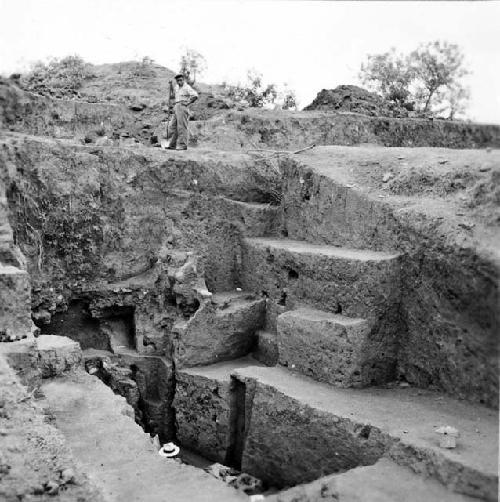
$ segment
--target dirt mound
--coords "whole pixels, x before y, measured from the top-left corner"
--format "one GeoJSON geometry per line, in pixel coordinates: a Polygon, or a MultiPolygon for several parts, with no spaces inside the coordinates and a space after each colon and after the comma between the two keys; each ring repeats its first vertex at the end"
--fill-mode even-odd
{"type": "Polygon", "coordinates": [[[308,111],[315,110],[352,112],[370,116],[395,117],[408,117],[408,110],[385,100],[376,94],[354,85],[341,85],[333,89],[325,89],[321,90],[311,104],[303,109],[308,111]]]}
{"type": "MultiPolygon", "coordinates": [[[[33,90],[38,94],[50,97],[81,100],[93,103],[100,103],[121,104],[138,113],[147,120],[152,117],[164,116],[168,98],[169,81],[174,78],[176,73],[170,69],[146,60],[97,65],[86,64],[87,76],[82,81],[78,90],[55,89],[42,85],[33,90]]],[[[191,107],[192,119],[196,120],[210,118],[219,111],[233,108],[234,104],[223,95],[221,86],[211,86],[197,82],[194,86],[200,96],[198,101],[191,107]]],[[[22,77],[18,82],[22,86],[27,83],[22,77]]]]}

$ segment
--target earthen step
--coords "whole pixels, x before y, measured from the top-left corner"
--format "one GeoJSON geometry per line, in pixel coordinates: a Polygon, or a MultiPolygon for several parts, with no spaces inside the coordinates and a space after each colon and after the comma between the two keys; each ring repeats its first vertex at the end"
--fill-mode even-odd
{"type": "Polygon", "coordinates": [[[492,501],[498,498],[498,427],[497,412],[469,404],[429,391],[406,388],[343,389],[332,387],[292,373],[281,367],[260,367],[250,366],[236,371],[233,375],[246,385],[247,407],[252,398],[251,410],[242,460],[242,469],[262,479],[280,481],[283,486],[312,481],[323,475],[374,463],[383,455],[423,476],[435,478],[452,491],[492,501]],[[441,425],[451,425],[460,431],[456,449],[444,449],[439,446],[439,436],[434,430],[441,425]]]}
{"type": "Polygon", "coordinates": [[[346,315],[377,318],[389,313],[395,308],[400,296],[400,255],[393,253],[377,252],[366,250],[347,249],[286,239],[260,238],[245,238],[242,244],[241,280],[244,288],[250,291],[265,291],[271,298],[293,306],[294,301],[303,301],[323,310],[346,315]]]}
{"type": "Polygon", "coordinates": [[[277,317],[278,362],[287,368],[328,384],[347,387],[358,387],[384,383],[394,379],[396,366],[397,346],[390,340],[373,339],[371,325],[367,320],[359,318],[351,318],[305,307],[287,311],[277,317]]]}
{"type": "MultiPolygon", "coordinates": [[[[235,438],[238,434],[235,428],[237,419],[235,411],[238,391],[234,386],[238,384],[230,378],[232,374],[249,366],[261,366],[258,362],[251,358],[247,357],[211,365],[177,370],[176,375],[176,391],[173,405],[175,410],[177,427],[176,434],[178,441],[184,446],[202,455],[207,458],[225,465],[232,464],[236,453],[234,450],[235,438]]],[[[240,419],[244,421],[245,415],[245,409],[240,409],[240,419]]]]}
{"type": "Polygon", "coordinates": [[[68,377],[47,382],[42,387],[57,427],[65,437],[79,466],[109,501],[151,502],[168,500],[183,501],[215,502],[245,500],[246,496],[216,480],[201,470],[159,456],[150,438],[131,418],[132,411],[123,398],[116,395],[98,379],[80,371],[68,377]]]}
{"type": "Polygon", "coordinates": [[[268,236],[276,233],[279,225],[279,206],[264,203],[244,202],[224,197],[220,197],[221,206],[221,210],[225,212],[227,219],[231,219],[236,221],[240,220],[242,233],[247,236],[268,236]]]}
{"type": "Polygon", "coordinates": [[[382,459],[371,466],[359,467],[340,474],[326,476],[310,483],[292,488],[266,498],[266,502],[293,502],[298,500],[311,501],[326,499],[341,502],[414,502],[472,502],[477,499],[451,492],[435,480],[422,478],[408,469],[398,465],[388,459],[382,459]]]}
{"type": "Polygon", "coordinates": [[[255,332],[263,326],[265,314],[265,300],[258,295],[246,292],[221,292],[213,295],[211,299],[202,304],[196,313],[186,322],[179,323],[173,327],[177,337],[175,352],[175,357],[177,368],[211,364],[244,356],[252,350],[256,342],[255,332]]]}

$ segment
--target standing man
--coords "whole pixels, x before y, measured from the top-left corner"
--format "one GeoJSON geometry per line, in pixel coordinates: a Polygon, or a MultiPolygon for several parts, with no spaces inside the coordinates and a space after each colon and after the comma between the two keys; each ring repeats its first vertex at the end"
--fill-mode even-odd
{"type": "Polygon", "coordinates": [[[173,97],[174,102],[173,111],[174,115],[172,123],[173,133],[167,148],[179,150],[187,150],[188,136],[189,106],[198,99],[198,95],[196,91],[185,82],[184,75],[180,74],[175,76],[176,85],[174,85],[174,92],[170,96],[170,108],[173,97]]]}

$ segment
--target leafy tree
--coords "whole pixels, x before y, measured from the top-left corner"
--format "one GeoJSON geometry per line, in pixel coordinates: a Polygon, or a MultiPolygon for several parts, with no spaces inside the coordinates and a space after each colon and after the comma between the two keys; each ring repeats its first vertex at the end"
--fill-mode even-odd
{"type": "Polygon", "coordinates": [[[283,96],[283,102],[282,109],[285,110],[296,109],[297,107],[297,102],[296,95],[294,91],[289,89],[286,89],[283,96]]]}
{"type": "Polygon", "coordinates": [[[206,61],[203,55],[196,51],[191,49],[185,49],[185,53],[181,56],[180,65],[180,73],[182,73],[187,81],[191,83],[195,83],[197,76],[199,76],[205,71],[207,66],[206,61]]]}
{"type": "MultiPolygon", "coordinates": [[[[414,73],[416,84],[416,88],[415,95],[418,102],[423,103],[423,112],[429,112],[431,107],[433,98],[439,96],[438,91],[446,87],[449,91],[455,88],[455,96],[458,96],[457,91],[461,88],[460,79],[469,73],[464,67],[464,56],[459,46],[445,42],[436,41],[420,45],[417,49],[410,54],[409,59],[409,64],[411,69],[414,73]]],[[[462,94],[462,101],[464,97],[462,94]]]]}
{"type": "Polygon", "coordinates": [[[469,92],[462,82],[462,78],[469,73],[464,65],[464,56],[459,46],[445,42],[436,41],[420,45],[417,49],[406,55],[396,53],[395,48],[383,54],[368,55],[366,62],[361,65],[361,70],[359,75],[361,82],[371,89],[379,93],[385,98],[401,106],[409,107],[409,102],[415,103],[417,111],[425,115],[434,115],[448,109],[449,118],[454,118],[457,113],[464,113],[469,96],[469,92]]]}
{"type": "Polygon", "coordinates": [[[232,99],[239,102],[246,101],[250,107],[261,107],[266,103],[274,103],[278,96],[278,92],[275,84],[263,84],[263,75],[255,70],[252,69],[247,72],[247,82],[243,85],[226,85],[226,94],[232,99]]]}
{"type": "Polygon", "coordinates": [[[393,47],[389,52],[376,55],[368,55],[366,63],[361,64],[360,79],[366,86],[382,95],[386,99],[402,105],[407,101],[410,95],[410,85],[414,77],[412,69],[408,63],[408,58],[401,54],[397,54],[393,47]]]}

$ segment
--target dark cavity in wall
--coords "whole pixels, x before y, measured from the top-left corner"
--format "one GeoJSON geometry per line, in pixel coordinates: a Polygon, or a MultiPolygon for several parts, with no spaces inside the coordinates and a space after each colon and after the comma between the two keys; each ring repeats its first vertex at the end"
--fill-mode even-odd
{"type": "Polygon", "coordinates": [[[246,387],[244,383],[232,377],[230,390],[231,394],[230,415],[230,443],[226,457],[225,464],[238,470],[241,470],[241,464],[244,447],[246,427],[245,428],[246,407],[245,403],[246,395],[246,387]]]}
{"type": "Polygon", "coordinates": [[[135,324],[134,315],[135,311],[134,307],[126,306],[114,306],[105,310],[100,318],[100,330],[103,336],[110,340],[113,347],[123,347],[135,349],[135,324]]]}

